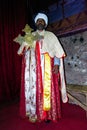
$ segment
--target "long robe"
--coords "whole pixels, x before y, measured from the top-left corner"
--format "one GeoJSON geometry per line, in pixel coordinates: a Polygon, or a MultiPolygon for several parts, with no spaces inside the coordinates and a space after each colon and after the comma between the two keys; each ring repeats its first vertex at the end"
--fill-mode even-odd
{"type": "MultiPolygon", "coordinates": [[[[44,120],[49,119],[53,121],[58,121],[61,116],[61,98],[64,103],[67,102],[67,97],[65,80],[64,75],[63,63],[63,59],[65,56],[65,54],[59,42],[55,36],[55,35],[50,32],[46,31],[43,31],[42,34],[40,33],[44,38],[43,40],[39,40],[35,41],[35,48],[27,49],[29,50],[24,51],[23,55],[22,64],[21,86],[20,107],[20,113],[22,117],[28,117],[31,122],[35,122],[38,121],[40,122],[44,120]],[[52,69],[54,65],[54,56],[60,58],[60,63],[59,72],[58,74],[54,74],[52,70],[52,69]],[[51,41],[50,39],[51,37],[51,41]]],[[[35,32],[34,35],[37,33],[39,32],[35,32]]]]}

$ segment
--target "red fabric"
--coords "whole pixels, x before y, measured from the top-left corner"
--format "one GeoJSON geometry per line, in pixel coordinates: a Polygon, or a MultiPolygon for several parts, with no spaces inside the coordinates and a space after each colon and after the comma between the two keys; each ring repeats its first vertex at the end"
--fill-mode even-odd
{"type": "Polygon", "coordinates": [[[37,40],[36,45],[36,49],[35,47],[36,55],[36,71],[37,75],[36,80],[36,98],[37,106],[36,110],[37,112],[37,116],[38,120],[42,120],[43,106],[43,91],[42,78],[42,74],[41,65],[40,52],[39,42],[37,40]]]}
{"type": "MultiPolygon", "coordinates": [[[[61,111],[60,100],[59,85],[59,81],[58,83],[59,78],[59,74],[57,75],[58,74],[53,74],[52,72],[52,77],[51,81],[52,79],[51,92],[51,110],[47,112],[43,111],[43,90],[42,79],[41,70],[40,55],[40,49],[39,44],[40,44],[37,40],[36,47],[36,52],[37,68],[36,66],[37,70],[37,84],[36,86],[37,90],[36,95],[37,93],[37,100],[36,98],[37,102],[37,116],[39,120],[49,119],[52,120],[57,121],[60,117],[61,119],[61,111]]],[[[53,69],[54,62],[53,58],[51,61],[51,65],[53,69]]]]}
{"type": "MultiPolygon", "coordinates": [[[[48,111],[44,111],[43,108],[43,91],[42,76],[41,61],[40,55],[41,57],[40,50],[40,44],[37,40],[36,45],[35,51],[36,55],[36,74],[37,72],[36,77],[36,105],[37,103],[36,108],[36,112],[38,121],[43,121],[41,120],[49,119],[54,121],[58,121],[59,118],[61,118],[61,111],[60,100],[59,85],[59,74],[53,74],[52,72],[51,82],[52,80],[51,87],[51,109],[48,111]]],[[[22,117],[26,117],[25,104],[26,106],[25,101],[25,86],[24,82],[25,66],[25,62],[26,62],[24,57],[26,56],[23,56],[22,69],[21,89],[20,108],[20,113],[22,117]]],[[[54,59],[51,59],[51,65],[52,67],[50,68],[53,68],[54,63],[54,59]]]]}
{"type": "Polygon", "coordinates": [[[29,123],[29,122],[28,118],[27,120],[25,119],[21,119],[19,115],[19,104],[15,104],[3,107],[2,108],[4,109],[0,109],[0,130],[87,130],[87,122],[86,111],[82,109],[82,108],[77,105],[71,104],[65,103],[67,104],[62,104],[62,113],[63,117],[62,118],[59,122],[56,123],[52,122],[48,123],[42,122],[43,123],[38,123],[32,124],[34,123],[29,123]]]}
{"type": "MultiPolygon", "coordinates": [[[[43,90],[42,77],[41,62],[40,55],[41,57],[40,52],[40,48],[39,43],[37,40],[35,51],[36,49],[35,53],[36,51],[36,71],[37,75],[36,80],[36,101],[37,105],[36,109],[38,121],[40,121],[46,119],[51,119],[49,120],[57,121],[61,116],[61,111],[60,100],[59,85],[58,81],[59,79],[59,74],[57,75],[52,73],[52,79],[51,77],[52,82],[51,87],[51,110],[47,112],[43,110],[43,90]]],[[[20,103],[20,113],[21,117],[25,118],[26,117],[25,102],[25,86],[24,82],[25,66],[25,57],[23,54],[22,65],[22,69],[21,84],[21,93],[20,100],[21,98],[20,103]]],[[[51,58],[51,65],[53,69],[54,62],[53,58],[52,60],[51,58]]]]}
{"type": "MultiPolygon", "coordinates": [[[[59,84],[59,73],[57,74],[52,73],[52,77],[51,81],[52,79],[51,90],[51,109],[48,113],[48,114],[47,118],[56,122],[57,121],[58,121],[60,117],[61,119],[61,106],[60,97],[59,84]]],[[[54,64],[54,59],[51,59],[51,63],[52,69],[54,64]]]]}
{"type": "Polygon", "coordinates": [[[10,1],[6,0],[3,0],[0,4],[0,102],[15,101],[13,100],[19,99],[20,86],[21,80],[21,57],[17,55],[17,51],[19,47],[19,45],[17,43],[13,42],[13,39],[19,34],[24,27],[26,22],[26,17],[25,2],[24,0],[14,0],[10,1]]]}

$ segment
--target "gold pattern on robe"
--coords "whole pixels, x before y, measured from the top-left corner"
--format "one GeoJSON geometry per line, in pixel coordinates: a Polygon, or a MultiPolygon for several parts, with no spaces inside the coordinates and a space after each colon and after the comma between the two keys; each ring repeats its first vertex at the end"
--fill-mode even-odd
{"type": "Polygon", "coordinates": [[[43,108],[45,111],[49,111],[51,107],[51,60],[49,55],[47,54],[45,54],[45,67],[44,80],[43,93],[43,108]]]}

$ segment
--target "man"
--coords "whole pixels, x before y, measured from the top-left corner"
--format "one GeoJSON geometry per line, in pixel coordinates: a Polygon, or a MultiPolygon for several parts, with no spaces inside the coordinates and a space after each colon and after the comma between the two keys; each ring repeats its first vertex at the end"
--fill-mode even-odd
{"type": "Polygon", "coordinates": [[[30,48],[28,43],[27,42],[23,43],[22,49],[21,51],[21,46],[18,52],[18,54],[23,54],[22,67],[21,93],[20,102],[20,112],[22,116],[27,116],[31,122],[39,122],[48,120],[57,121],[61,118],[61,107],[60,102],[61,104],[61,98],[59,97],[62,97],[62,100],[64,103],[67,102],[67,98],[65,82],[64,77],[63,63],[63,59],[65,56],[65,54],[62,47],[59,42],[59,41],[55,35],[51,32],[45,30],[48,24],[48,18],[45,14],[41,13],[38,13],[35,18],[35,23],[37,30],[31,34],[34,36],[38,36],[38,38],[31,44],[33,44],[33,48],[30,48]]]}

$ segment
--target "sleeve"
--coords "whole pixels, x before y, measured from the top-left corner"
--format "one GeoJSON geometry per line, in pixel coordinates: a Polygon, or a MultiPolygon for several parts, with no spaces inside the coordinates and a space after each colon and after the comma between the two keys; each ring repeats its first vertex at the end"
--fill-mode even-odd
{"type": "Polygon", "coordinates": [[[60,65],[60,59],[56,57],[54,57],[54,65],[60,65]]]}

